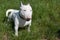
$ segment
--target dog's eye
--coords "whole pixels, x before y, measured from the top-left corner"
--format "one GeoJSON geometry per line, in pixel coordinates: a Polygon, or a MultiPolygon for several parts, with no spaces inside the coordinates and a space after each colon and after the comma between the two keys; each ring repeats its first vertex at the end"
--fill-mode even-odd
{"type": "Polygon", "coordinates": [[[26,11],[25,9],[24,11],[26,11]]]}

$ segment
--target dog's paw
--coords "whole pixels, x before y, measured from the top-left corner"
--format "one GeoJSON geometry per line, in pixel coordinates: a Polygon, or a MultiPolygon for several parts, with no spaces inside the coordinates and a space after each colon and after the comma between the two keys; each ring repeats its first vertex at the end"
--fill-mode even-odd
{"type": "Polygon", "coordinates": [[[19,34],[15,33],[15,36],[18,37],[18,35],[19,34]]]}
{"type": "Polygon", "coordinates": [[[27,31],[30,32],[30,30],[27,31]]]}

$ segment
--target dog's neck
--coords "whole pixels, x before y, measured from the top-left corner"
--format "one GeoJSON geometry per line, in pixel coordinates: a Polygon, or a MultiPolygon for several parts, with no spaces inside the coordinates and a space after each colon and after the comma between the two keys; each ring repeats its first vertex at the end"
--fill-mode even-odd
{"type": "Polygon", "coordinates": [[[20,15],[19,15],[21,19],[26,20],[25,18],[20,15]]]}
{"type": "Polygon", "coordinates": [[[22,17],[19,10],[19,15],[21,19],[26,20],[23,16],[22,17]]]}

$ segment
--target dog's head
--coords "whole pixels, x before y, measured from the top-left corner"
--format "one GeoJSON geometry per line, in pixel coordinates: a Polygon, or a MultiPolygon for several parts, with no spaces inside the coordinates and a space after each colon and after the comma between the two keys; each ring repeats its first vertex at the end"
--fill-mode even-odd
{"type": "Polygon", "coordinates": [[[24,5],[21,1],[21,7],[20,8],[21,10],[20,11],[21,13],[20,14],[24,19],[29,20],[32,18],[32,6],[31,8],[30,4],[24,5]]]}

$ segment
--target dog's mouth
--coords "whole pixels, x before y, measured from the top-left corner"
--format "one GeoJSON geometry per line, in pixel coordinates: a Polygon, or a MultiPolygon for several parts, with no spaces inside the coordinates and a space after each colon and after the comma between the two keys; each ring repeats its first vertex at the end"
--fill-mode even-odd
{"type": "Polygon", "coordinates": [[[30,21],[31,19],[32,18],[27,18],[26,21],[30,21]]]}

